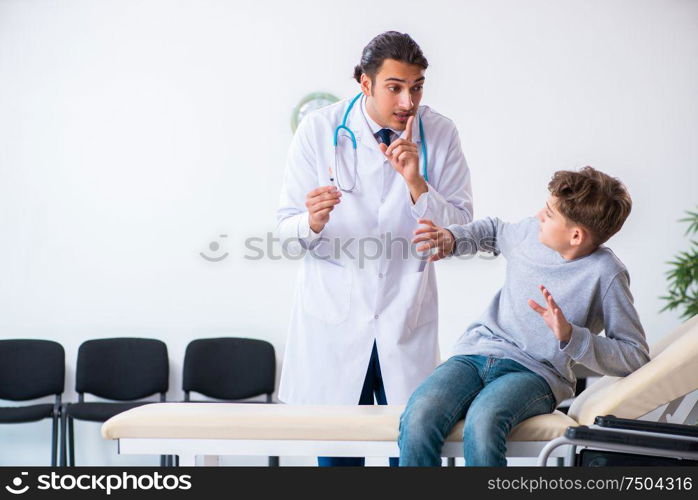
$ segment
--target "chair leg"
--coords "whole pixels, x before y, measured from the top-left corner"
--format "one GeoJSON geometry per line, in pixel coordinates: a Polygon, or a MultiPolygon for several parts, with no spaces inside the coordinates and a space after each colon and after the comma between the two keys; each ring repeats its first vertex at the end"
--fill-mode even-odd
{"type": "Polygon", "coordinates": [[[57,465],[57,449],[58,427],[58,416],[55,412],[52,417],[52,424],[51,447],[51,466],[54,467],[57,465]]]}
{"type": "Polygon", "coordinates": [[[160,466],[162,467],[166,467],[167,465],[168,460],[168,456],[166,455],[161,455],[160,458],[160,466]]]}
{"type": "Polygon", "coordinates": [[[60,452],[60,466],[64,467],[67,466],[67,417],[65,410],[61,411],[60,425],[61,429],[60,436],[61,441],[60,452]]]}
{"type": "Polygon", "coordinates": [[[268,466],[271,467],[279,467],[280,465],[278,456],[270,456],[268,459],[268,466]]]}
{"type": "Polygon", "coordinates": [[[455,457],[447,457],[447,467],[455,467],[456,465],[456,461],[455,457]]]}
{"type": "Polygon", "coordinates": [[[74,467],[75,465],[75,449],[74,426],[74,420],[72,417],[68,416],[67,420],[68,424],[68,438],[69,444],[68,448],[69,456],[69,466],[74,467]]]}

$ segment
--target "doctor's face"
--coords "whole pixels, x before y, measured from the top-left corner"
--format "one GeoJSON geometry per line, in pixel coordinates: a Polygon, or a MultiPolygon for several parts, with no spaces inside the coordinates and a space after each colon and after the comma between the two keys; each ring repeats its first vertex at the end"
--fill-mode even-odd
{"type": "Polygon", "coordinates": [[[385,59],[373,81],[366,73],[361,76],[361,90],[367,98],[366,105],[367,110],[372,119],[382,127],[401,131],[405,129],[408,118],[416,113],[422,96],[425,69],[417,65],[412,65],[392,59],[385,59]]]}

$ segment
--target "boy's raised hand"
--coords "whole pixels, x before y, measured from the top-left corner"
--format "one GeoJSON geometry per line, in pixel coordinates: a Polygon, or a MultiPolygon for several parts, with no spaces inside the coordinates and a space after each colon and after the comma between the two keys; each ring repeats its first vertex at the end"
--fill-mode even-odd
{"type": "Polygon", "coordinates": [[[420,252],[429,250],[433,248],[438,249],[427,260],[432,262],[437,261],[449,255],[454,251],[455,239],[452,233],[448,230],[438,226],[428,219],[418,219],[418,223],[424,225],[415,231],[414,230],[415,238],[411,241],[416,244],[421,243],[425,243],[415,249],[420,252]]]}
{"type": "Polygon", "coordinates": [[[552,331],[558,340],[562,342],[569,342],[572,331],[572,326],[566,319],[564,315],[548,290],[542,285],[538,285],[545,299],[548,307],[544,308],[532,299],[528,299],[528,304],[534,311],[538,312],[548,326],[552,331]]]}

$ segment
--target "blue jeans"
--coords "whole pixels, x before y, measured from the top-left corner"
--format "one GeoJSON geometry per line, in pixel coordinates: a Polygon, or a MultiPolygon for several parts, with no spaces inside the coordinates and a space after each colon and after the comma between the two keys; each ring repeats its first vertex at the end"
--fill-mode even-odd
{"type": "MultiPolygon", "coordinates": [[[[359,400],[358,405],[373,405],[375,395],[375,401],[380,405],[386,405],[387,401],[382,379],[376,344],[374,341],[369,364],[359,400]]],[[[335,466],[363,466],[366,460],[362,457],[318,457],[318,466],[322,467],[335,466]]],[[[398,466],[398,457],[389,457],[389,466],[394,467],[398,466]]]]}
{"type": "Polygon", "coordinates": [[[400,450],[399,466],[441,466],[441,450],[446,438],[459,420],[465,417],[463,440],[465,463],[470,466],[506,466],[506,439],[512,428],[521,421],[539,414],[551,413],[556,407],[555,398],[546,380],[513,360],[479,355],[456,355],[440,365],[418,388],[412,395],[400,419],[400,429],[398,443],[400,450]]]}

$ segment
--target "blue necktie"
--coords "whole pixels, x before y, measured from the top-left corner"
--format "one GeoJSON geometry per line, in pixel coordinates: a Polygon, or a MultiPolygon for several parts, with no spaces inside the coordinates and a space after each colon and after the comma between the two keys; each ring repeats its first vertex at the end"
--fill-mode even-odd
{"type": "Polygon", "coordinates": [[[380,138],[380,142],[381,142],[387,146],[389,146],[391,142],[391,130],[389,129],[384,128],[378,131],[378,133],[380,138]]]}

